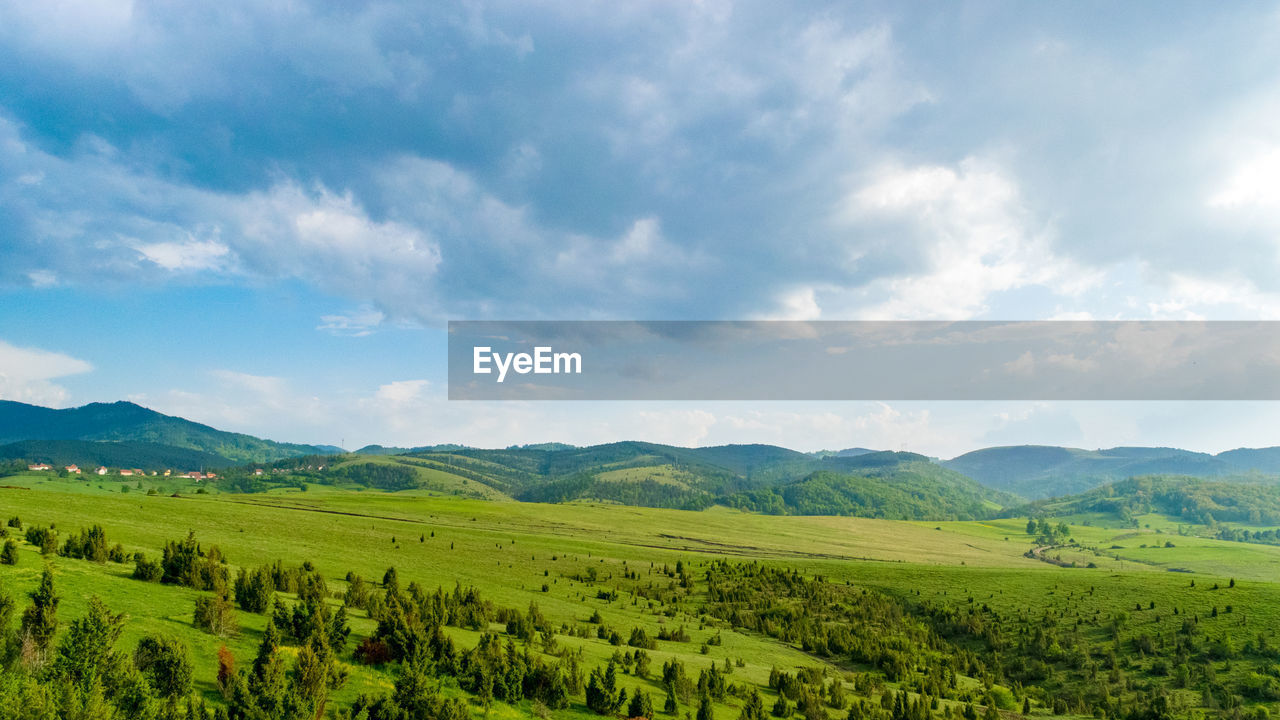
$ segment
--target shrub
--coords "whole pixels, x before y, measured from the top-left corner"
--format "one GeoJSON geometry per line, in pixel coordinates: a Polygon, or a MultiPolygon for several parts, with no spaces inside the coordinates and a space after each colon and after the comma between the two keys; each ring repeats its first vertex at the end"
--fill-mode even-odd
{"type": "Polygon", "coordinates": [[[389,662],[393,659],[390,647],[383,641],[367,636],[356,648],[354,652],[354,658],[363,665],[381,665],[389,662]]]}
{"type": "Polygon", "coordinates": [[[27,542],[39,548],[42,554],[51,554],[57,551],[57,539],[56,532],[52,528],[40,527],[32,527],[27,529],[25,536],[27,542]]]}
{"type": "Polygon", "coordinates": [[[193,672],[186,647],[176,639],[157,635],[152,635],[143,638],[139,643],[134,654],[134,664],[148,679],[151,685],[162,698],[175,699],[184,697],[190,692],[193,672]]]}
{"type": "Polygon", "coordinates": [[[18,557],[18,548],[17,544],[14,540],[10,539],[5,541],[3,548],[0,552],[0,564],[11,565],[16,565],[18,557]]]}
{"type": "Polygon", "coordinates": [[[264,566],[252,571],[247,572],[242,568],[239,572],[234,586],[236,603],[243,611],[261,614],[266,612],[271,602],[275,586],[270,567],[264,566]]]}
{"type": "Polygon", "coordinates": [[[135,579],[147,582],[158,582],[162,579],[163,573],[163,569],[158,562],[148,560],[143,553],[139,552],[134,555],[135,567],[131,577],[135,579]]]}

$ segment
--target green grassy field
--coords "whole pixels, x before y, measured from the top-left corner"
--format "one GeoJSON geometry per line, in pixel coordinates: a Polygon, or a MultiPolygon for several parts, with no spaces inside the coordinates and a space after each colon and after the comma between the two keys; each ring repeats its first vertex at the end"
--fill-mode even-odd
{"type": "MultiPolygon", "coordinates": [[[[644,583],[659,579],[662,566],[684,561],[696,575],[713,560],[758,561],[837,584],[854,583],[904,600],[963,610],[979,607],[1015,623],[1034,625],[1034,616],[1049,614],[1121,623],[1123,635],[1171,633],[1190,615],[1210,636],[1239,644],[1280,631],[1280,549],[1140,529],[1072,525],[1072,538],[1079,544],[1049,551],[1080,562],[1069,569],[1025,556],[1034,543],[1021,519],[972,522],[902,522],[853,518],[763,516],[719,508],[696,512],[586,503],[557,505],[471,499],[429,489],[397,493],[319,486],[247,495],[196,492],[171,481],[148,479],[121,493],[121,483],[28,476],[8,477],[0,491],[0,519],[18,515],[26,525],[52,525],[65,534],[96,523],[104,526],[109,541],[154,557],[165,542],[194,532],[202,543],[218,545],[233,565],[249,568],[280,560],[290,565],[313,562],[333,590],[341,591],[348,571],[376,581],[389,566],[396,566],[402,582],[416,581],[427,588],[473,585],[498,606],[524,609],[534,602],[555,624],[582,628],[594,611],[620,629],[642,628],[655,637],[662,627],[686,626],[691,642],[660,642],[652,655],[655,668],[671,657],[683,659],[692,674],[714,662],[734,662],[733,680],[764,686],[771,668],[823,667],[834,676],[859,667],[807,653],[797,646],[708,617],[696,604],[681,604],[677,613],[634,592],[644,583]],[[616,599],[598,599],[601,588],[619,591],[616,599]],[[701,649],[715,635],[723,644],[701,649]]],[[[253,657],[266,617],[240,611],[238,636],[224,639],[198,631],[191,622],[196,591],[131,580],[132,565],[44,557],[24,542],[16,566],[0,566],[0,587],[21,602],[37,581],[44,562],[52,563],[63,602],[59,614],[64,622],[81,614],[94,594],[129,618],[121,644],[127,648],[148,632],[176,636],[192,650],[197,688],[214,701],[215,650],[225,642],[242,664],[253,657]]],[[[358,694],[390,690],[395,672],[355,664],[349,648],[375,628],[359,610],[350,613],[353,638],[343,659],[352,675],[335,700],[348,703],[358,694]]],[[[581,650],[586,669],[606,662],[619,648],[599,639],[559,635],[561,645],[581,650]]],[[[659,701],[664,691],[657,681],[624,676],[623,687],[644,686],[659,701]]],[[[497,704],[489,713],[497,717],[525,717],[528,701],[515,706],[497,704]]],[[[475,645],[478,632],[449,628],[462,649],[475,645]]],[[[737,718],[739,699],[722,702],[716,717],[737,718]]],[[[1217,677],[1232,677],[1246,669],[1228,660],[1217,669],[1217,677]]],[[[589,716],[578,699],[566,714],[589,716]]],[[[1194,708],[1200,699],[1183,690],[1181,701],[1194,708]]]]}

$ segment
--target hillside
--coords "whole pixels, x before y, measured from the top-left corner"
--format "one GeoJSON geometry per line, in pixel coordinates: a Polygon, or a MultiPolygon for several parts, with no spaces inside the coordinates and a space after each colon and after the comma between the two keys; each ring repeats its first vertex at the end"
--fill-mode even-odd
{"type": "Polygon", "coordinates": [[[898,463],[884,463],[855,472],[818,471],[798,481],[763,490],[738,494],[722,499],[722,503],[733,507],[770,514],[809,515],[841,515],[894,519],[970,520],[992,517],[999,506],[994,501],[998,496],[963,475],[926,461],[907,461],[898,463]]]}
{"type": "Polygon", "coordinates": [[[101,442],[77,440],[25,440],[0,446],[0,460],[18,460],[49,463],[55,467],[74,464],[87,468],[100,465],[112,468],[171,469],[195,470],[221,468],[234,464],[230,459],[212,453],[145,442],[101,442]]]}
{"type": "MultiPolygon", "coordinates": [[[[70,409],[54,409],[10,401],[0,401],[0,445],[29,440],[69,440],[146,443],[209,453],[232,462],[267,462],[278,459],[311,454],[327,454],[328,449],[316,446],[273,442],[244,434],[223,431],[178,417],[165,415],[130,402],[96,403],[70,409]]],[[[142,465],[146,463],[134,460],[123,464],[142,465]]]]}
{"type": "Polygon", "coordinates": [[[1121,447],[1097,450],[1050,446],[1011,446],[980,449],[941,463],[946,467],[964,474],[986,486],[1033,499],[1076,494],[1117,480],[1142,475],[1172,474],[1209,478],[1252,472],[1263,473],[1280,473],[1280,448],[1234,450],[1214,455],[1172,448],[1121,447]]]}
{"type": "Polygon", "coordinates": [[[1126,523],[1141,515],[1157,513],[1185,522],[1212,526],[1222,522],[1238,523],[1253,526],[1280,526],[1280,485],[1247,481],[1242,479],[1214,480],[1183,476],[1154,475],[1129,478],[1074,496],[1037,502],[1009,509],[1009,516],[1026,516],[1033,515],[1064,516],[1094,513],[1108,515],[1126,523]]]}
{"type": "Polygon", "coordinates": [[[451,476],[481,483],[521,501],[558,503],[586,500],[614,502],[627,505],[698,510],[719,504],[767,513],[805,515],[823,514],[922,519],[988,518],[997,508],[1016,501],[1015,497],[988,489],[915,453],[871,452],[854,455],[817,457],[770,445],[735,445],[701,448],[685,448],[642,442],[623,442],[582,448],[479,450],[413,453],[397,457],[451,476]]]}

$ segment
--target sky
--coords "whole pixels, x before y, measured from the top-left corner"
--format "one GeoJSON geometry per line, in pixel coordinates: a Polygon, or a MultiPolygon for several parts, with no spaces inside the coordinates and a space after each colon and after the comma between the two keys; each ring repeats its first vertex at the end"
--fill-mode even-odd
{"type": "Polygon", "coordinates": [[[765,441],[805,450],[863,446],[951,455],[989,444],[1174,445],[1201,450],[1280,444],[1280,412],[1270,403],[449,403],[445,398],[445,322],[451,319],[1280,319],[1280,4],[1041,3],[496,2],[366,3],[252,0],[209,4],[108,0],[0,1],[0,398],[60,407],[125,399],[216,426],[282,440],[360,446],[641,439],[690,445],[765,441]]]}

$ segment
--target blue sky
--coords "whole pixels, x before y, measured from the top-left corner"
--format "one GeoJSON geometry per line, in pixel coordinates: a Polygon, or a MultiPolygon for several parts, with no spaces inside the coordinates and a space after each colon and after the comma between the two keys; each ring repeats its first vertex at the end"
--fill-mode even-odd
{"type": "Polygon", "coordinates": [[[904,446],[944,455],[995,441],[1176,444],[1204,449],[1279,443],[1272,406],[1007,404],[533,405],[451,404],[443,400],[446,319],[822,319],[1277,318],[1280,307],[1280,6],[1184,4],[826,3],[448,3],[226,2],[204,7],[156,2],[53,0],[41,3],[0,2],[0,397],[60,406],[123,398],[231,429],[287,440],[357,444],[591,442],[634,437],[690,444],[758,440],[800,447],[904,446]]]}

